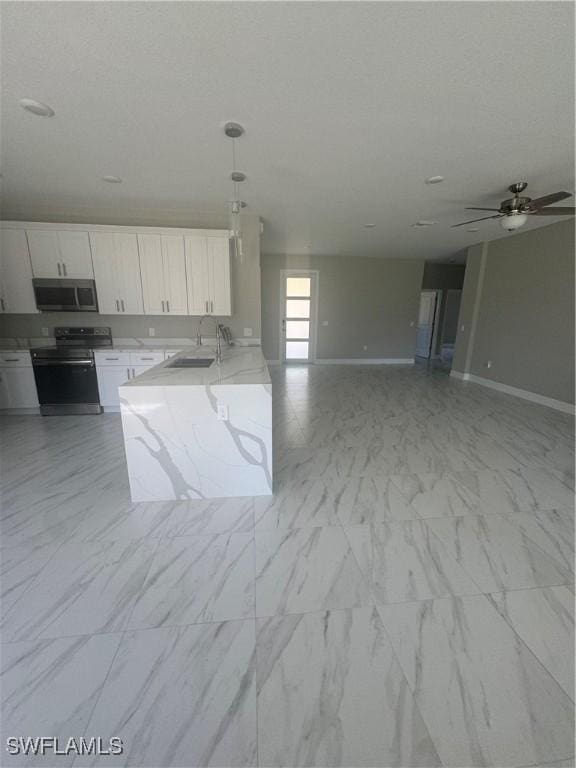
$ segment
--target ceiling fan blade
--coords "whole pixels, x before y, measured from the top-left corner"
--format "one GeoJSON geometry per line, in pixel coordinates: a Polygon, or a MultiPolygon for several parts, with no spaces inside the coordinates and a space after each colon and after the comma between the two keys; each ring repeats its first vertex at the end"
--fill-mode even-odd
{"type": "Polygon", "coordinates": [[[472,220],[453,225],[450,227],[453,228],[460,227],[469,224],[490,219],[494,219],[501,218],[503,214],[496,214],[498,215],[485,217],[478,219],[472,220]]]}
{"type": "Polygon", "coordinates": [[[555,193],[531,200],[529,204],[529,208],[541,208],[571,197],[572,197],[572,194],[564,191],[559,192],[555,193]]]}
{"type": "Polygon", "coordinates": [[[487,211],[500,212],[500,209],[491,208],[477,207],[466,207],[465,210],[470,210],[487,211]]]}
{"type": "Polygon", "coordinates": [[[550,208],[537,209],[532,215],[545,216],[572,215],[576,215],[576,207],[554,207],[550,208]]]}

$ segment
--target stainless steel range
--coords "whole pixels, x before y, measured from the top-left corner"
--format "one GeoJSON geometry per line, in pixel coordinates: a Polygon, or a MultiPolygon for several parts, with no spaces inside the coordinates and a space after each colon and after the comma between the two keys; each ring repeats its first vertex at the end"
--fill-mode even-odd
{"type": "Polygon", "coordinates": [[[34,348],[30,350],[40,406],[41,415],[82,414],[98,414],[102,412],[99,397],[97,377],[93,348],[112,347],[111,329],[107,327],[61,327],[55,329],[55,346],[34,348]]]}

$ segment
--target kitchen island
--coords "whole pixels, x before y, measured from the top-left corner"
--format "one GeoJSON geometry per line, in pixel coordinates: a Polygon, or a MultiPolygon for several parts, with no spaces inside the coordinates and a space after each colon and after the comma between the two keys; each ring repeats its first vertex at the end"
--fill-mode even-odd
{"type": "Polygon", "coordinates": [[[272,384],[266,363],[260,347],[231,347],[222,349],[222,361],[217,362],[214,347],[201,346],[185,350],[119,387],[122,422],[132,501],[152,501],[264,495],[272,495],[272,384]],[[173,366],[184,358],[215,359],[207,368],[173,366]]]}

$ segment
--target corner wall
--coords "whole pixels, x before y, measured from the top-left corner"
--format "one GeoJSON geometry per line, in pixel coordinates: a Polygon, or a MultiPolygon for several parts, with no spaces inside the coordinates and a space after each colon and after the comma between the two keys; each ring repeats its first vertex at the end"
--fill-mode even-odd
{"type": "Polygon", "coordinates": [[[568,404],[574,404],[574,221],[570,220],[469,248],[453,367],[453,372],[474,376],[568,404]]]}
{"type": "Polygon", "coordinates": [[[262,293],[262,340],[265,357],[270,360],[278,360],[280,356],[279,341],[280,311],[280,274],[282,269],[313,269],[319,271],[319,288],[317,360],[378,359],[409,359],[414,358],[419,301],[424,263],[420,260],[406,260],[359,257],[325,256],[291,256],[263,255],[261,261],[262,293]]]}

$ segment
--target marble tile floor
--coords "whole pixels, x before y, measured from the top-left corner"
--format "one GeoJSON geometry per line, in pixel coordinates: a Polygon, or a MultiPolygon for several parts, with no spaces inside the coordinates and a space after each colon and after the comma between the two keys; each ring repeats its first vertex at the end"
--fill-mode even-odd
{"type": "Polygon", "coordinates": [[[0,514],[2,765],[85,766],[374,766],[496,766],[500,768],[574,766],[574,422],[569,416],[449,378],[445,372],[424,367],[272,367],[274,400],[275,495],[271,497],[136,504],[129,500],[119,416],[53,418],[0,416],[2,502],[0,514]],[[7,736],[121,737],[125,748],[122,756],[9,756],[3,747],[7,736]]]}

